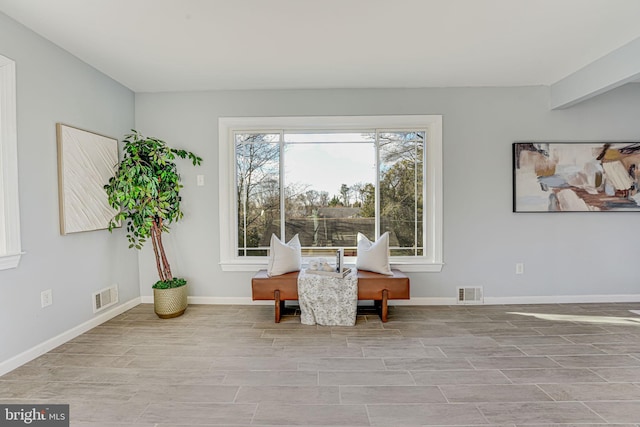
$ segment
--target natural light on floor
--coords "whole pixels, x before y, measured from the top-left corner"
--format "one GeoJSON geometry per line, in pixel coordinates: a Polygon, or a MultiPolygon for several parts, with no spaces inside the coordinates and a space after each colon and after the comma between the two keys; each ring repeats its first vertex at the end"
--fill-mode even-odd
{"type": "MultiPolygon", "coordinates": [[[[640,317],[621,317],[599,316],[554,314],[513,312],[508,312],[508,314],[513,314],[537,318],[545,320],[575,322],[599,324],[637,325],[640,326],[640,317]]],[[[640,311],[630,311],[635,314],[640,314],[640,311]]]]}

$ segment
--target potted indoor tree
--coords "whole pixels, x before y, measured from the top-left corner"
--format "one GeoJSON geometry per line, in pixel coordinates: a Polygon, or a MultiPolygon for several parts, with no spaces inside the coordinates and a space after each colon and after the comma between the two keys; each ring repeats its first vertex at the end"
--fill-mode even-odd
{"type": "Polygon", "coordinates": [[[126,220],[129,248],[141,249],[149,238],[152,243],[159,279],[153,286],[154,294],[154,308],[157,315],[162,318],[170,318],[182,315],[187,308],[187,284],[185,279],[174,277],[169,264],[162,241],[162,233],[169,231],[169,224],[183,218],[183,213],[180,208],[180,179],[175,162],[176,157],[190,159],[194,166],[200,165],[202,159],[191,152],[171,148],[162,140],[145,136],[133,129],[131,134],[125,135],[122,160],[115,166],[115,174],[104,187],[106,191],[110,205],[119,211],[109,223],[109,231],[126,220]]]}

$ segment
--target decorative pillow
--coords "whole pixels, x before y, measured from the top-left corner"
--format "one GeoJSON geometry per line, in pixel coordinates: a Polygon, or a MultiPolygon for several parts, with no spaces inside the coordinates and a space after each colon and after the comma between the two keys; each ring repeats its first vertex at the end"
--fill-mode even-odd
{"type": "Polygon", "coordinates": [[[297,234],[286,244],[280,241],[275,234],[272,234],[270,244],[270,256],[267,269],[267,274],[270,276],[274,276],[281,275],[286,273],[300,270],[302,258],[301,251],[301,245],[297,234]]]}
{"type": "Polygon", "coordinates": [[[358,232],[357,239],[357,252],[356,269],[361,270],[365,270],[386,275],[393,275],[389,261],[389,233],[385,232],[375,243],[370,241],[364,234],[358,232]]]}

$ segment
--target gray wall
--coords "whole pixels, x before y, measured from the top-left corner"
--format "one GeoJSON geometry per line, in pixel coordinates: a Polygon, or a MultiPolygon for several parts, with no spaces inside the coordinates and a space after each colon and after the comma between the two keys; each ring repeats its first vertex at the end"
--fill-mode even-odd
{"type": "MultiPolygon", "coordinates": [[[[191,295],[217,298],[250,297],[250,273],[222,272],[219,264],[218,136],[217,119],[222,116],[416,114],[442,114],[444,123],[444,266],[442,273],[410,273],[413,297],[454,299],[456,286],[484,286],[485,297],[509,301],[510,297],[523,301],[559,296],[581,296],[575,300],[588,300],[584,296],[613,295],[624,299],[626,295],[640,295],[638,256],[639,246],[635,235],[640,219],[637,213],[512,214],[512,173],[511,144],[515,141],[537,140],[592,141],[639,140],[640,133],[640,84],[631,84],[566,110],[550,111],[548,87],[492,88],[461,88],[386,90],[250,91],[144,94],[136,94],[136,128],[144,133],[165,139],[174,145],[192,150],[205,159],[199,170],[184,162],[181,171],[184,182],[185,219],[174,227],[168,243],[174,259],[174,273],[187,277],[192,285],[191,295]],[[205,187],[195,187],[195,176],[199,172],[206,176],[205,187]],[[525,275],[515,275],[516,262],[525,263],[525,275]]],[[[147,251],[140,256],[141,295],[151,295],[150,286],[156,279],[151,254],[147,251]]]]}
{"type": "Polygon", "coordinates": [[[61,236],[59,230],[57,175],[56,121],[118,138],[134,126],[134,93],[0,13],[0,54],[16,61],[19,177],[22,247],[26,253],[17,269],[0,271],[0,362],[5,361],[41,343],[94,318],[91,293],[116,283],[119,285],[121,303],[139,297],[138,265],[136,253],[127,249],[126,240],[119,229],[112,236],[107,230],[61,236]],[[40,292],[52,288],[54,304],[44,309],[40,306],[40,292]]]}
{"type": "Polygon", "coordinates": [[[118,138],[133,127],[200,154],[205,161],[199,170],[182,162],[185,220],[175,225],[166,242],[175,273],[190,279],[192,296],[250,300],[250,273],[222,272],[219,266],[218,163],[217,119],[221,116],[412,114],[444,114],[444,251],[446,265],[441,273],[411,273],[413,298],[453,298],[456,286],[484,286],[487,298],[608,295],[638,295],[637,272],[636,213],[566,214],[512,214],[511,209],[511,142],[526,140],[637,140],[640,133],[640,84],[628,85],[566,110],[550,111],[548,87],[382,90],[250,91],[141,94],[135,94],[0,13],[0,53],[17,62],[19,171],[23,250],[27,251],[18,269],[0,272],[0,363],[93,318],[90,295],[97,290],[117,282],[122,302],[151,294],[150,286],[156,279],[152,257],[148,250],[139,254],[128,249],[121,229],[112,235],[105,231],[60,236],[58,222],[57,177],[55,122],[62,122],[118,138]],[[40,309],[40,291],[52,288],[54,305],[40,309]],[[515,276],[515,262],[525,262],[525,275],[515,276]],[[195,187],[195,175],[205,174],[206,186],[195,187]]]}

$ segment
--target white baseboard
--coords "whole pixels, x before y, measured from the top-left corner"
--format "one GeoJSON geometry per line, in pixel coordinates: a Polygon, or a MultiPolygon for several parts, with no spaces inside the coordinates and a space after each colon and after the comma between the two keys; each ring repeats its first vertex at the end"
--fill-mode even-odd
{"type": "MultiPolygon", "coordinates": [[[[215,297],[193,296],[188,296],[188,304],[217,305],[274,305],[274,300],[254,300],[250,297],[215,297]]],[[[389,300],[388,305],[450,305],[455,304],[455,298],[421,298],[412,298],[409,300],[389,300]]],[[[141,296],[141,303],[148,304],[153,304],[153,296],[141,296]]]]}
{"type": "Polygon", "coordinates": [[[613,303],[640,302],[640,295],[636,294],[630,294],[626,295],[571,295],[549,296],[528,296],[506,297],[484,297],[484,304],[459,304],[455,297],[450,298],[444,297],[413,297],[409,300],[389,300],[388,305],[413,305],[417,306],[432,305],[464,305],[468,307],[475,305],[516,305],[539,304],[599,303],[613,303]]]}
{"type": "Polygon", "coordinates": [[[443,297],[412,297],[408,300],[388,300],[388,306],[412,306],[447,305],[456,305],[456,299],[452,297],[451,298],[443,297]]]}
{"type": "Polygon", "coordinates": [[[23,352],[7,360],[0,363],[0,376],[1,376],[17,368],[59,346],[109,320],[140,304],[140,297],[135,298],[101,314],[73,328],[58,335],[23,352]]]}
{"type": "MultiPolygon", "coordinates": [[[[640,294],[620,294],[616,295],[570,295],[548,296],[524,296],[502,297],[484,297],[484,303],[479,305],[509,305],[532,304],[557,304],[580,303],[604,303],[627,302],[640,302],[640,294]]],[[[191,304],[216,305],[272,305],[275,303],[271,300],[263,300],[255,301],[250,297],[221,297],[189,296],[187,301],[191,304]]],[[[458,304],[456,297],[411,297],[411,300],[389,300],[388,305],[419,306],[426,306],[433,305],[437,306],[448,305],[462,305],[471,306],[479,304],[458,304]]],[[[153,296],[141,296],[141,303],[153,304],[153,296]]]]}
{"type": "MultiPolygon", "coordinates": [[[[274,300],[254,300],[250,297],[216,297],[194,296],[188,296],[188,304],[217,305],[274,305],[274,300]]],[[[435,298],[413,297],[409,300],[389,300],[388,305],[452,305],[456,303],[456,298],[435,298]]],[[[141,296],[141,303],[148,304],[153,304],[153,296],[141,296]]]]}
{"type": "MultiPolygon", "coordinates": [[[[191,304],[214,305],[274,305],[274,300],[265,300],[253,301],[251,297],[216,297],[194,296],[188,296],[188,303],[191,304]]],[[[153,296],[149,295],[150,296],[141,296],[141,303],[148,304],[153,304],[154,300],[153,296]]]]}
{"type": "Polygon", "coordinates": [[[489,297],[485,296],[483,304],[459,304],[456,297],[449,298],[445,297],[413,297],[409,300],[390,300],[388,305],[413,305],[417,306],[426,305],[464,305],[468,307],[475,305],[516,305],[539,304],[601,303],[613,303],[640,302],[640,294],[619,294],[617,295],[570,295],[548,296],[525,296],[489,297]]]}
{"type": "Polygon", "coordinates": [[[503,305],[526,304],[557,304],[580,303],[611,303],[634,302],[640,302],[640,295],[636,294],[631,294],[619,295],[570,295],[548,296],[531,296],[509,297],[484,297],[484,305],[503,305]]]}
{"type": "MultiPolygon", "coordinates": [[[[544,304],[594,303],[613,303],[640,302],[640,294],[620,294],[616,295],[570,295],[548,296],[523,296],[501,297],[484,297],[484,301],[482,305],[511,305],[544,304]]],[[[442,297],[411,297],[411,300],[390,300],[388,305],[463,305],[470,307],[477,304],[459,304],[455,297],[450,298],[442,297]]]]}
{"type": "Polygon", "coordinates": [[[217,297],[189,296],[188,299],[189,303],[198,304],[225,305],[274,305],[274,300],[261,300],[255,301],[250,297],[217,297]]]}

